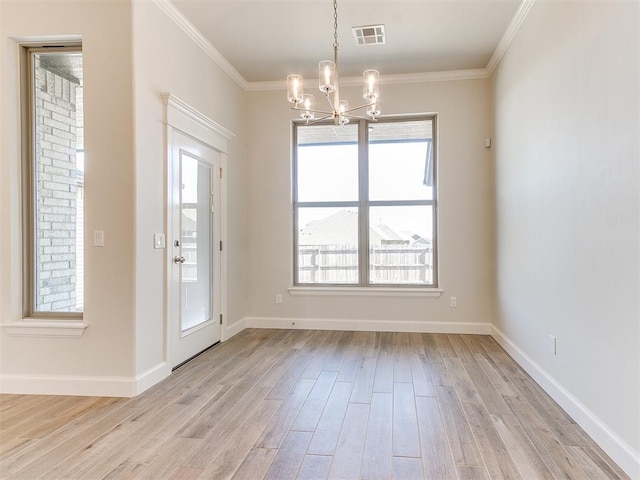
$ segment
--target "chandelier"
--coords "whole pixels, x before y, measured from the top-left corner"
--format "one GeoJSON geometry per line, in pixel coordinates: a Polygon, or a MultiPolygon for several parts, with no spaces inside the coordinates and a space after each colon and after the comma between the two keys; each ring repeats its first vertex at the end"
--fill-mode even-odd
{"type": "Polygon", "coordinates": [[[333,0],[334,14],[334,39],[333,43],[334,57],[333,61],[324,60],[319,63],[319,89],[325,96],[328,102],[330,110],[319,110],[314,107],[314,95],[304,94],[303,87],[303,77],[296,74],[288,75],[287,80],[287,97],[292,109],[301,111],[301,117],[308,123],[316,118],[316,115],[321,116],[313,123],[331,119],[337,124],[342,125],[348,124],[351,118],[364,118],[351,113],[366,107],[366,113],[372,120],[376,120],[376,116],[380,114],[379,99],[379,72],[370,68],[363,72],[363,97],[367,103],[350,109],[348,101],[340,99],[338,80],[338,31],[337,0],[333,0]]]}

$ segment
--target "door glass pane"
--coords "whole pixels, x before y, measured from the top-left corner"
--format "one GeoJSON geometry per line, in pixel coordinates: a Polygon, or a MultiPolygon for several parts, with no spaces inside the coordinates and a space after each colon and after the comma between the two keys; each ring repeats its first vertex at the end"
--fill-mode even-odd
{"type": "Polygon", "coordinates": [[[432,121],[428,120],[417,121],[381,123],[370,126],[369,141],[369,199],[373,201],[390,200],[430,200],[434,199],[433,184],[434,169],[433,164],[432,121]]]}
{"type": "Polygon", "coordinates": [[[212,263],[211,259],[212,243],[211,214],[210,204],[211,200],[211,167],[183,153],[181,153],[181,179],[182,183],[181,204],[181,235],[182,255],[185,260],[181,267],[181,310],[182,332],[211,320],[212,302],[212,263]]]}
{"type": "Polygon", "coordinates": [[[297,282],[301,284],[353,284],[358,283],[358,211],[356,207],[344,207],[340,208],[298,208],[298,272],[297,282]]]}
{"type": "Polygon", "coordinates": [[[84,207],[83,83],[82,53],[78,51],[70,52],[34,53],[32,57],[31,83],[32,88],[33,159],[32,169],[35,205],[32,213],[34,221],[33,242],[33,268],[34,279],[32,304],[34,312],[83,312],[84,292],[83,284],[84,270],[83,233],[84,207]]]}
{"type": "Polygon", "coordinates": [[[333,201],[356,201],[358,197],[358,165],[357,124],[342,126],[328,125],[298,126],[297,131],[297,201],[302,202],[333,201]]]}
{"type": "Polygon", "coordinates": [[[433,206],[385,206],[385,207],[370,207],[370,232],[369,236],[370,262],[370,283],[375,284],[433,285],[433,206]]]}

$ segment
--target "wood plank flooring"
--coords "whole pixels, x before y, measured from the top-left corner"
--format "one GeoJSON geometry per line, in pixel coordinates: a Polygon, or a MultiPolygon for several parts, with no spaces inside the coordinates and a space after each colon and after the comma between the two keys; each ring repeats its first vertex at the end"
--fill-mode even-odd
{"type": "Polygon", "coordinates": [[[551,398],[488,336],[435,334],[357,332],[249,329],[191,361],[155,387],[134,399],[14,395],[0,395],[0,479],[137,479],[294,480],[338,479],[463,480],[506,479],[624,479],[628,478],[551,398]]]}

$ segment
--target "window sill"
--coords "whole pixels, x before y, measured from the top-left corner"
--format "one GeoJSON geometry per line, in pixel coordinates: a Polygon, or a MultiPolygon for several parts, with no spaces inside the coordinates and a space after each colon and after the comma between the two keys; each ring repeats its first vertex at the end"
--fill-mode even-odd
{"type": "Polygon", "coordinates": [[[287,288],[291,296],[336,296],[359,297],[401,297],[424,298],[438,298],[442,295],[442,290],[437,288],[423,288],[419,287],[415,288],[397,287],[352,287],[310,286],[295,286],[287,288]]]}
{"type": "Polygon", "coordinates": [[[83,335],[84,331],[89,325],[80,320],[46,320],[26,319],[21,321],[1,324],[7,334],[13,336],[57,337],[79,337],[83,335]]]}

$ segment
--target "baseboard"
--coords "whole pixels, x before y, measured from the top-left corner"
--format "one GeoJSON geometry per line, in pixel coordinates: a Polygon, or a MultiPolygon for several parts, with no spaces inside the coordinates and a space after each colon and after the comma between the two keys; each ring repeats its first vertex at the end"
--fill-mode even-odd
{"type": "Polygon", "coordinates": [[[123,397],[128,398],[136,396],[170,375],[171,371],[167,363],[163,362],[135,377],[113,377],[46,375],[0,375],[0,393],[7,394],[63,395],[80,396],[123,397]]]}
{"type": "Polygon", "coordinates": [[[223,330],[223,336],[222,340],[225,341],[244,330],[246,328],[246,322],[244,318],[237,321],[230,325],[227,325],[223,330]]]}
{"type": "Polygon", "coordinates": [[[473,334],[483,334],[487,335],[491,333],[491,324],[487,323],[459,322],[402,321],[388,320],[331,319],[296,318],[245,317],[243,321],[246,328],[300,329],[313,330],[367,331],[390,332],[442,333],[473,334]]]}
{"type": "Polygon", "coordinates": [[[147,370],[136,377],[135,386],[135,391],[134,395],[138,395],[155,385],[166,378],[171,374],[171,368],[169,364],[165,362],[162,362],[147,370]]]}
{"type": "Polygon", "coordinates": [[[622,440],[602,421],[559,383],[546,371],[530,357],[502,332],[493,325],[490,334],[509,354],[576,422],[632,479],[640,479],[640,453],[634,451],[627,443],[622,440]]]}
{"type": "Polygon", "coordinates": [[[6,394],[29,394],[52,395],[93,396],[116,397],[131,397],[135,395],[135,379],[124,377],[97,377],[41,375],[3,375],[0,379],[0,392],[6,394]]]}

